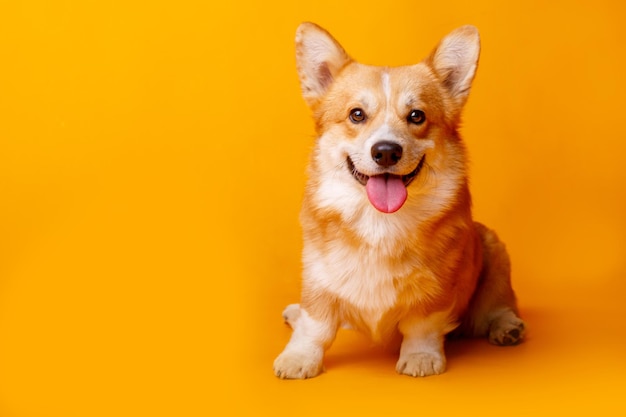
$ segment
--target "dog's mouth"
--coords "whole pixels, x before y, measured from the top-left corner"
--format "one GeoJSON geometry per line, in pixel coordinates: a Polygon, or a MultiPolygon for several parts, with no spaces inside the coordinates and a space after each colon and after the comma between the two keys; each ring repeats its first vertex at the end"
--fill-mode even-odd
{"type": "Polygon", "coordinates": [[[414,170],[408,174],[404,175],[397,175],[386,173],[372,176],[368,176],[358,171],[355,167],[350,157],[347,157],[347,165],[348,169],[354,178],[361,184],[365,186],[370,203],[378,210],[385,213],[392,213],[400,209],[406,200],[408,194],[406,188],[417,176],[423,167],[425,159],[424,154],[414,170]]]}

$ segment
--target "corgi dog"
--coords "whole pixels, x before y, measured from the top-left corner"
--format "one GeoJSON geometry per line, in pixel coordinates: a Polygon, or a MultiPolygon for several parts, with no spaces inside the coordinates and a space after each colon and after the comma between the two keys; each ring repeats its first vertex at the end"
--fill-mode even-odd
{"type": "Polygon", "coordinates": [[[341,326],[358,329],[379,342],[399,350],[396,372],[414,377],[440,374],[447,368],[444,347],[445,336],[452,331],[467,336],[485,336],[496,345],[515,345],[523,339],[525,326],[519,315],[510,279],[510,260],[504,245],[493,231],[473,220],[468,182],[467,152],[458,132],[461,114],[477,68],[480,46],[478,30],[472,26],[460,27],[444,37],[428,57],[416,65],[399,67],[366,66],[352,59],[328,32],[311,22],[299,25],[296,36],[296,61],[303,97],[313,113],[317,137],[308,170],[308,178],[300,216],[303,232],[303,277],[300,303],[288,306],[282,315],[293,330],[289,342],[274,362],[274,374],[280,378],[299,379],[314,377],[323,372],[323,358],[341,326]]]}

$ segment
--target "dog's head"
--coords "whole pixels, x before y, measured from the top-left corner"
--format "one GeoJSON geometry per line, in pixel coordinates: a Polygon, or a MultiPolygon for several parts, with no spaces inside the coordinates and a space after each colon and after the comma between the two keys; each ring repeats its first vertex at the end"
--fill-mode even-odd
{"type": "Polygon", "coordinates": [[[315,174],[321,176],[317,182],[327,189],[318,194],[329,203],[341,204],[342,195],[352,199],[366,196],[372,206],[383,213],[392,213],[402,208],[409,197],[431,192],[435,185],[432,181],[416,181],[424,176],[439,177],[437,187],[445,186],[445,178],[450,179],[449,184],[458,183],[465,176],[465,152],[456,131],[462,108],[466,101],[475,72],[479,55],[479,37],[476,28],[465,25],[446,36],[427,58],[417,65],[392,68],[363,65],[352,59],[329,33],[313,23],[304,23],[297,29],[296,42],[297,67],[304,98],[312,109],[319,137],[313,161],[315,174]]]}

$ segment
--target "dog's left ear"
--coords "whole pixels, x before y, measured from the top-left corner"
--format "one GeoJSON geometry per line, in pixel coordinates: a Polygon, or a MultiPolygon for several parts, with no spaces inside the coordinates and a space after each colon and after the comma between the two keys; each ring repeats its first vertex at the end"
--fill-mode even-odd
{"type": "Polygon", "coordinates": [[[455,101],[457,105],[462,106],[467,99],[472,82],[476,72],[480,51],[480,40],[478,31],[476,27],[470,25],[466,25],[455,30],[446,36],[429,56],[426,61],[433,69],[449,92],[451,96],[455,101]]]}
{"type": "Polygon", "coordinates": [[[352,60],[341,46],[327,31],[315,24],[306,21],[298,27],[296,34],[296,57],[297,69],[301,85],[303,97],[309,106],[315,106],[326,92],[339,72],[352,60]]]}

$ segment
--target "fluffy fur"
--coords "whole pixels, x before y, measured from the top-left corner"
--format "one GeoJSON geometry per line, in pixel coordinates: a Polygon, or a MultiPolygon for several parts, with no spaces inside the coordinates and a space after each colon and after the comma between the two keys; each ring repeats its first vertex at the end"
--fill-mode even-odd
{"type": "Polygon", "coordinates": [[[437,375],[445,370],[444,337],[453,330],[468,336],[488,336],[492,344],[513,345],[523,339],[524,323],[519,317],[510,280],[509,254],[494,232],[472,220],[470,194],[468,189],[466,149],[456,129],[476,71],[480,47],[477,29],[469,25],[450,32],[424,61],[412,66],[394,68],[367,66],[354,61],[326,31],[313,23],[303,23],[296,32],[297,67],[304,98],[312,110],[318,137],[311,158],[301,216],[304,239],[301,303],[288,306],[283,315],[293,331],[290,341],[274,363],[274,373],[281,378],[309,378],[321,373],[324,351],[330,346],[342,324],[361,330],[383,344],[400,346],[397,372],[413,376],[437,375]]]}

